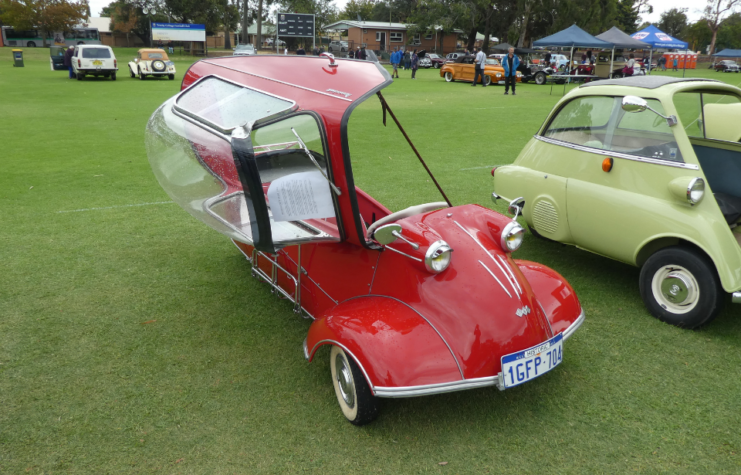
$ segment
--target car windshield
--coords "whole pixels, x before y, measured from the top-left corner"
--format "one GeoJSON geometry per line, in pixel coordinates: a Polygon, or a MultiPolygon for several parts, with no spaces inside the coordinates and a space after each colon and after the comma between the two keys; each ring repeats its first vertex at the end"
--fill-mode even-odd
{"type": "Polygon", "coordinates": [[[167,59],[165,54],[163,53],[154,52],[152,53],[146,53],[147,58],[151,60],[163,59],[167,59]]]}
{"type": "Polygon", "coordinates": [[[254,49],[252,45],[239,45],[235,48],[238,50],[252,50],[254,49]]]}
{"type": "Polygon", "coordinates": [[[489,65],[496,66],[500,65],[499,61],[496,59],[490,58],[486,60],[486,64],[489,65]]]}
{"type": "Polygon", "coordinates": [[[111,51],[107,48],[82,48],[82,57],[89,59],[104,59],[111,58],[111,51]]]}

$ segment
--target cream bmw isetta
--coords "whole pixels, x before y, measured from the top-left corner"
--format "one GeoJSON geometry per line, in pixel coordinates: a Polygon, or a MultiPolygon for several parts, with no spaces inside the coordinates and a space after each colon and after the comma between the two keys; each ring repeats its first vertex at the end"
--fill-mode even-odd
{"type": "Polygon", "coordinates": [[[692,329],[710,321],[718,314],[730,292],[734,303],[741,302],[741,123],[741,89],[718,81],[650,76],[600,81],[581,85],[559,102],[513,164],[493,169],[495,198],[520,199],[525,219],[535,235],[576,246],[641,268],[639,289],[647,309],[661,321],[692,329]]]}

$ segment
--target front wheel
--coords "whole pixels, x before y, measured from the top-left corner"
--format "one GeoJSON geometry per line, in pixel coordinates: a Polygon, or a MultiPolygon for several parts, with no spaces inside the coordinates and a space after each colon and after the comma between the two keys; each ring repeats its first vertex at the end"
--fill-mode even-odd
{"type": "Polygon", "coordinates": [[[36,46],[35,42],[31,41],[30,41],[27,43],[27,47],[36,47],[36,46]]]}
{"type": "Polygon", "coordinates": [[[116,79],[116,74],[114,71],[113,73],[111,73],[110,77],[114,82],[116,79]]]}
{"type": "Polygon", "coordinates": [[[444,75],[446,82],[453,82],[454,80],[452,73],[448,71],[447,73],[446,71],[444,75]]]}
{"type": "Polygon", "coordinates": [[[662,321],[683,328],[696,328],[713,320],[723,307],[724,295],[717,273],[711,261],[700,253],[690,249],[679,247],[668,247],[657,252],[648,259],[641,269],[639,284],[641,296],[647,308],[652,315],[662,321]]]}
{"type": "Polygon", "coordinates": [[[332,380],[338,402],[344,415],[352,424],[360,426],[372,422],[378,415],[379,410],[378,401],[373,395],[364,376],[353,359],[348,357],[340,347],[333,345],[330,354],[330,363],[332,380]]]}
{"type": "Polygon", "coordinates": [[[491,77],[492,76],[484,75],[483,78],[483,84],[484,86],[488,86],[491,85],[492,80],[491,77]]]}
{"type": "Polygon", "coordinates": [[[138,75],[139,73],[139,78],[140,80],[144,80],[145,79],[145,75],[142,73],[140,69],[139,68],[138,75]]]}
{"type": "Polygon", "coordinates": [[[541,85],[545,84],[546,80],[546,75],[543,71],[535,73],[535,79],[534,77],[535,82],[537,85],[541,85]]]}
{"type": "Polygon", "coordinates": [[[433,66],[437,69],[439,69],[441,67],[439,63],[437,63],[433,66]]]}

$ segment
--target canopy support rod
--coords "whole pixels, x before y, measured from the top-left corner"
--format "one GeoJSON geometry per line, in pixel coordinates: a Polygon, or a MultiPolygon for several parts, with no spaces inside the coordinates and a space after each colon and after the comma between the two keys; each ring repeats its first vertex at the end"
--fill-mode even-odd
{"type": "Polygon", "coordinates": [[[611,56],[609,77],[611,80],[613,76],[614,62],[614,58],[615,46],[613,45],[611,56]]]}
{"type": "Polygon", "coordinates": [[[407,141],[419,160],[422,164],[430,177],[441,194],[449,206],[453,207],[450,201],[421,156],[396,117],[386,102],[380,91],[378,91],[377,94],[385,111],[389,113],[392,118],[407,141]]]}

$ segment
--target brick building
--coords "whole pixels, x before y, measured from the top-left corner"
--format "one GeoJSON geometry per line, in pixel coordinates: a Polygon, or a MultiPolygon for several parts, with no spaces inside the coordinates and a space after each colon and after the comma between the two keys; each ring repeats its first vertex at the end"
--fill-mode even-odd
{"type": "Polygon", "coordinates": [[[456,50],[459,31],[445,32],[438,28],[431,32],[414,35],[408,34],[408,28],[413,25],[389,22],[355,21],[344,20],[323,26],[323,30],[346,31],[348,46],[354,49],[360,46],[376,51],[394,51],[401,48],[410,49],[423,49],[429,52],[436,52],[440,54],[446,54],[456,50]]]}

